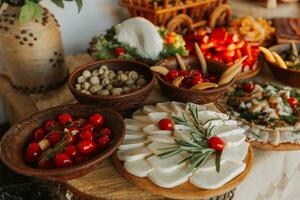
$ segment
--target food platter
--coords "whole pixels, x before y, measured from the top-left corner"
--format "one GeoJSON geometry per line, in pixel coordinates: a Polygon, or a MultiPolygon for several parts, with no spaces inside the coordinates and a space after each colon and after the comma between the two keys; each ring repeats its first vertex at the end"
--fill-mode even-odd
{"type": "Polygon", "coordinates": [[[263,62],[259,59],[255,65],[256,65],[256,66],[255,70],[253,70],[249,72],[241,72],[241,73],[237,75],[237,80],[242,80],[249,79],[256,76],[257,75],[261,72],[263,64],[263,62]]]}
{"type": "Polygon", "coordinates": [[[149,179],[145,178],[140,178],[133,175],[127,172],[123,166],[123,162],[118,159],[116,154],[112,154],[112,160],[114,164],[117,171],[133,184],[140,188],[148,191],[154,194],[164,196],[168,198],[177,199],[192,199],[207,199],[221,195],[230,191],[237,187],[248,175],[253,164],[253,152],[252,148],[249,148],[248,154],[244,161],[247,165],[246,169],[238,176],[220,188],[211,190],[200,189],[190,183],[185,183],[175,188],[169,189],[162,188],[152,183],[149,179]]]}

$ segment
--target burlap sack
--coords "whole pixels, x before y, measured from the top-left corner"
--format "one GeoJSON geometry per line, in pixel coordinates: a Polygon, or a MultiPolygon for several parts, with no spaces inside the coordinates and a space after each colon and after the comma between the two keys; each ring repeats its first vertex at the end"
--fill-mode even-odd
{"type": "Polygon", "coordinates": [[[62,46],[59,26],[56,19],[54,17],[48,10],[44,9],[43,19],[42,23],[33,20],[29,22],[22,24],[19,21],[20,7],[9,6],[0,16],[0,63],[5,67],[10,78],[13,86],[20,91],[26,93],[34,93],[43,92],[54,88],[66,81],[68,73],[67,69],[64,64],[64,55],[62,46]]]}

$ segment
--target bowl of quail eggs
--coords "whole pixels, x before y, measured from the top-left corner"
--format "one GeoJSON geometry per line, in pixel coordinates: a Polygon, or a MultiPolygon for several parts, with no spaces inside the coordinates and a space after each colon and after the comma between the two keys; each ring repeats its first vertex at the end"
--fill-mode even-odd
{"type": "Polygon", "coordinates": [[[86,104],[90,104],[113,109],[123,114],[129,113],[141,106],[144,101],[150,94],[155,84],[155,78],[154,74],[146,64],[136,61],[114,59],[110,60],[103,60],[94,62],[78,67],[69,77],[68,83],[70,90],[76,99],[81,103],[86,104]]]}

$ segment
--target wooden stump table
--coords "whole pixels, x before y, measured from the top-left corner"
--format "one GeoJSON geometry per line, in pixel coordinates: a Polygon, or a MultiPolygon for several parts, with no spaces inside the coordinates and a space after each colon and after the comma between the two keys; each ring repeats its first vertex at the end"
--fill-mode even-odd
{"type": "MultiPolygon", "coordinates": [[[[235,193],[231,192],[228,199],[241,200],[258,200],[281,199],[299,199],[300,193],[300,151],[286,152],[279,152],[265,151],[254,149],[254,163],[253,167],[245,181],[237,187],[235,193]]],[[[160,196],[156,196],[135,186],[130,183],[118,173],[110,159],[106,159],[103,163],[98,166],[95,170],[80,178],[61,183],[58,192],[63,199],[90,199],[125,200],[130,199],[135,200],[166,199],[160,196]]],[[[25,95],[18,92],[11,87],[6,77],[0,76],[0,95],[4,101],[4,105],[9,121],[13,123],[37,111],[64,104],[75,103],[76,101],[69,91],[67,85],[56,89],[56,90],[41,94],[25,95]]],[[[65,59],[67,65],[71,71],[78,66],[91,61],[91,58],[86,54],[81,54],[76,56],[69,56],[65,59]]],[[[145,102],[145,104],[151,104],[166,101],[160,92],[158,86],[156,86],[149,98],[145,102]]],[[[270,73],[268,69],[264,68],[260,75],[255,79],[267,81],[275,81],[270,73]]]]}

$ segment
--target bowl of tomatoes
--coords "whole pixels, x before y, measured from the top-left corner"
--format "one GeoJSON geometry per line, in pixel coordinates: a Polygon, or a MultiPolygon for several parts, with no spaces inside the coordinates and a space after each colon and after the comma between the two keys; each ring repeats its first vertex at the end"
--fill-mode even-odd
{"type": "Polygon", "coordinates": [[[177,57],[170,57],[164,60],[156,65],[167,67],[169,71],[166,75],[157,74],[157,79],[163,94],[168,98],[175,101],[186,102],[191,102],[203,104],[205,103],[216,102],[228,89],[235,81],[237,79],[233,78],[230,82],[222,85],[218,85],[218,82],[223,73],[226,71],[227,67],[226,65],[220,62],[206,59],[208,73],[204,75],[201,69],[199,61],[196,56],[191,55],[189,56],[182,57],[182,60],[187,67],[187,70],[181,70],[180,65],[176,58],[177,57]],[[174,80],[179,77],[184,77],[180,84],[174,84],[174,80]],[[203,85],[203,87],[193,89],[198,85],[203,85]]]}
{"type": "Polygon", "coordinates": [[[0,144],[0,152],[1,160],[12,170],[20,174],[53,180],[68,180],[80,177],[97,167],[102,161],[113,153],[123,141],[125,132],[125,126],[122,117],[116,112],[110,109],[105,109],[94,106],[77,104],[72,104],[53,108],[39,112],[12,126],[3,137],[0,144]]]}

